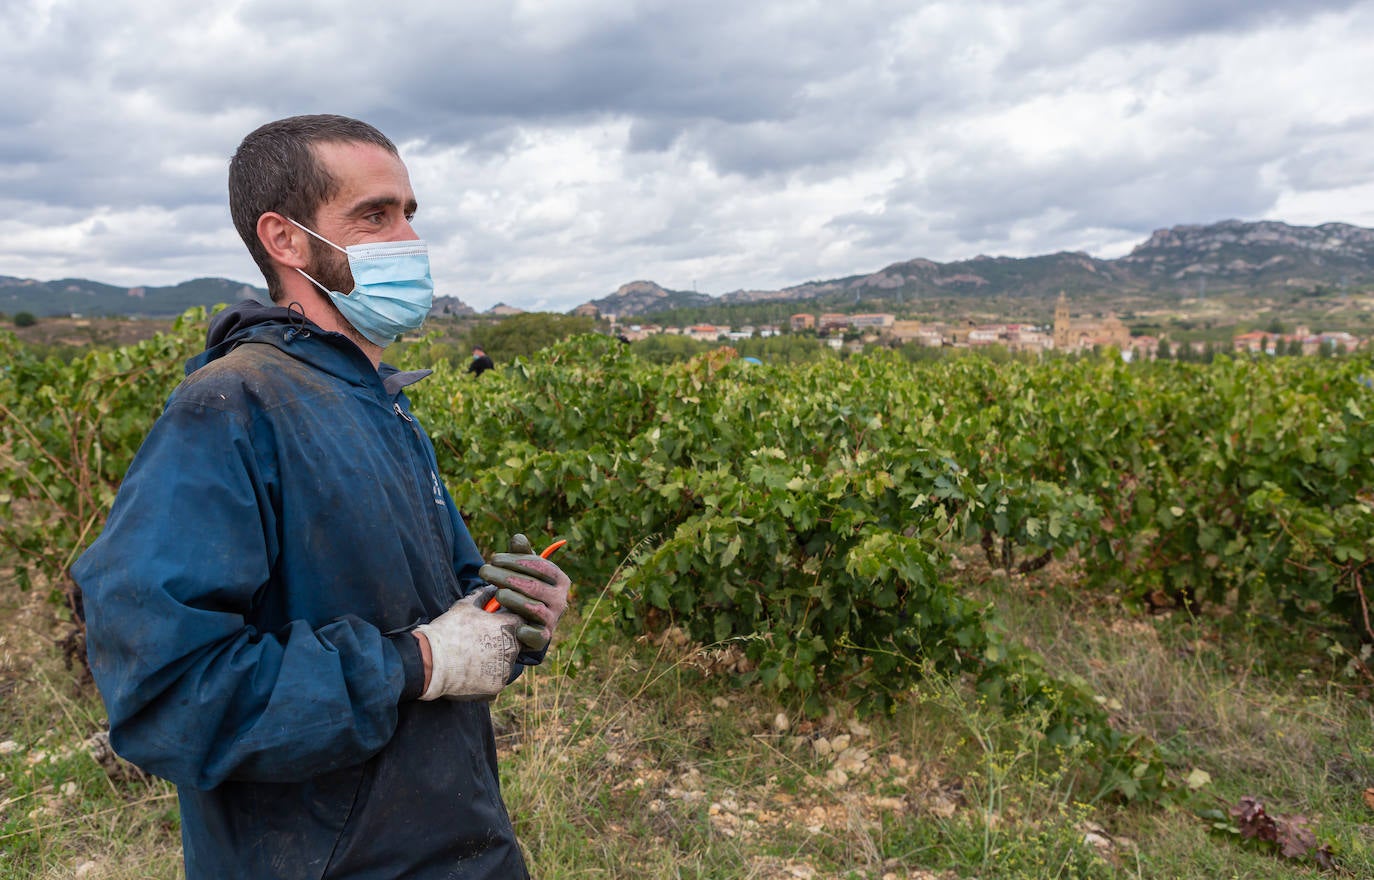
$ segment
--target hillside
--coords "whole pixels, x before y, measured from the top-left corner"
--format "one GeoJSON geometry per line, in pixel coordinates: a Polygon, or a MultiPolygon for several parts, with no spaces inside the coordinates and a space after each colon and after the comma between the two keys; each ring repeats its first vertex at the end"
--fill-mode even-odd
{"type": "MultiPolygon", "coordinates": [[[[83,279],[63,279],[46,282],[0,275],[0,313],[11,315],[24,311],[43,318],[53,316],[167,318],[174,317],[193,307],[206,307],[252,298],[266,303],[270,297],[266,289],[220,278],[201,278],[166,287],[147,286],[126,288],[83,279]]],[[[474,310],[455,297],[441,296],[434,300],[433,315],[464,316],[474,314],[474,310]]]]}
{"type": "Polygon", "coordinates": [[[1185,225],[1158,231],[1124,257],[1108,260],[1070,252],[1021,258],[979,256],[945,264],[921,258],[894,264],[872,273],[825,281],[812,281],[778,290],[735,291],[716,297],[665,290],[652,282],[638,281],[592,303],[603,313],[627,317],[707,304],[731,305],[774,302],[792,303],[812,309],[852,310],[856,305],[872,308],[993,311],[1012,316],[1031,302],[1046,308],[1062,290],[1079,303],[1095,302],[1115,310],[1143,310],[1203,295],[1256,301],[1291,299],[1374,286],[1374,230],[1342,224],[1301,227],[1270,221],[1251,223],[1231,220],[1205,226],[1185,225]]]}
{"type": "Polygon", "coordinates": [[[1374,266],[1374,230],[1334,222],[1314,227],[1298,227],[1276,222],[1247,223],[1228,221],[1208,226],[1179,226],[1155,232],[1150,239],[1116,262],[1129,274],[1158,286],[1195,286],[1199,281],[1220,286],[1246,284],[1253,286],[1319,284],[1369,284],[1374,266]]]}
{"type": "MultiPolygon", "coordinates": [[[[678,311],[774,304],[778,307],[833,311],[890,310],[944,315],[986,313],[1011,318],[1043,317],[1062,290],[1084,310],[1145,313],[1203,297],[1243,310],[1288,307],[1292,303],[1344,296],[1374,287],[1374,230],[1335,222],[1307,228],[1274,221],[1247,222],[1232,220],[1206,225],[1181,225],[1159,230],[1123,257],[1102,260],[1083,253],[1065,252],[1020,258],[984,256],[944,263],[916,257],[872,272],[834,279],[809,281],[776,290],[740,290],[717,295],[664,288],[652,280],[635,280],[586,305],[622,319],[678,311]]],[[[120,287],[82,279],[43,281],[0,276],[0,312],[8,314],[169,317],[193,306],[235,301],[244,297],[266,298],[266,290],[219,278],[202,278],[169,287],[120,287]]],[[[455,297],[440,297],[435,304],[435,314],[466,316],[476,312],[455,297]]]]}
{"type": "Polygon", "coordinates": [[[58,315],[167,317],[177,315],[194,306],[206,306],[248,298],[267,299],[267,290],[219,278],[202,278],[167,287],[120,287],[83,279],[61,279],[47,282],[0,276],[0,311],[11,315],[26,311],[38,316],[58,315]]]}

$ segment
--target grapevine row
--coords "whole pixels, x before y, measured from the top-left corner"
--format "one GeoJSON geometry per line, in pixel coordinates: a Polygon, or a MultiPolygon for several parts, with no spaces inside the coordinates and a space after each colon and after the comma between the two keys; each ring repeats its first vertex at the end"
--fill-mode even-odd
{"type": "MultiPolygon", "coordinates": [[[[1098,748],[1108,791],[1143,795],[1161,779],[1150,751],[1112,728],[1089,690],[1072,676],[1047,674],[1035,658],[1000,636],[992,609],[966,596],[947,572],[953,555],[979,546],[994,567],[1027,571],[1056,556],[1077,563],[1086,588],[1115,591],[1129,601],[1223,605],[1338,629],[1352,643],[1372,640],[1365,583],[1374,546],[1374,433],[1368,359],[1219,359],[1215,364],[1126,364],[1112,358],[997,364],[971,359],[914,365],[885,353],[795,366],[759,366],[720,349],[682,364],[657,367],[614,340],[584,335],[476,379],[439,362],[435,374],[409,391],[435,442],[444,476],[481,547],[503,546],[511,530],[570,540],[559,561],[579,585],[591,640],[676,625],[704,645],[736,644],[750,661],[745,674],[817,711],[828,696],[841,693],[879,707],[899,697],[932,669],[973,674],[985,692],[1011,707],[1040,710],[1052,742],[1098,748]]],[[[92,352],[69,364],[30,357],[11,337],[0,340],[8,364],[0,390],[0,518],[18,566],[60,586],[74,554],[94,537],[133,452],[203,336],[203,313],[188,313],[170,333],[134,347],[92,352]]],[[[404,351],[405,367],[428,367],[424,343],[404,351]]]]}

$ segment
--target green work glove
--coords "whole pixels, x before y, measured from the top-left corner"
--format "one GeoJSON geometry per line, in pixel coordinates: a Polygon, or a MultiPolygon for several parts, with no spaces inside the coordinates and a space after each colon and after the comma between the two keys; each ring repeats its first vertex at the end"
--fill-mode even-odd
{"type": "Polygon", "coordinates": [[[547,648],[559,620],[567,605],[571,581],[557,565],[535,553],[528,539],[522,534],[516,534],[511,539],[508,553],[494,553],[490,563],[481,567],[478,576],[499,588],[496,597],[502,608],[518,614],[526,622],[517,631],[517,639],[525,648],[536,651],[547,648]]]}

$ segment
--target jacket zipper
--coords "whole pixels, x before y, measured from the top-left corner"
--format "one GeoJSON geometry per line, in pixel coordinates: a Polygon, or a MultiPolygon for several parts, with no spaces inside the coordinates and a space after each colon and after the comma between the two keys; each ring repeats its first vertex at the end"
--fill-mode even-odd
{"type": "MultiPolygon", "coordinates": [[[[442,497],[440,493],[437,472],[430,468],[429,475],[432,484],[430,488],[436,505],[443,514],[437,517],[437,534],[446,550],[451,555],[453,544],[456,539],[451,532],[451,525],[447,518],[447,507],[443,506],[442,497]]],[[[414,420],[404,409],[400,407],[399,402],[393,400],[393,412],[410,425],[412,447],[418,454],[420,445],[417,435],[419,429],[414,420]]],[[[421,454],[420,461],[425,463],[425,457],[421,454]]]]}

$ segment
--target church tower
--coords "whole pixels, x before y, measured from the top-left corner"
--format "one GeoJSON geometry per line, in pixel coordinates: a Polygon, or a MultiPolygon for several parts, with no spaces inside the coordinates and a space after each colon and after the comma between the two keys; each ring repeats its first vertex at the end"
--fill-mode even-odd
{"type": "Polygon", "coordinates": [[[1071,348],[1072,328],[1072,323],[1066,294],[1061,290],[1054,312],[1053,343],[1055,350],[1066,351],[1071,348]]]}

